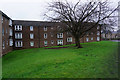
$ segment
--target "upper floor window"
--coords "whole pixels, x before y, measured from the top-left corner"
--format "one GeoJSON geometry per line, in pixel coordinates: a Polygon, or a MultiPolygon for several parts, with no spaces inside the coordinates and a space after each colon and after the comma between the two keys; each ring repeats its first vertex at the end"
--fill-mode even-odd
{"type": "Polygon", "coordinates": [[[12,34],[12,29],[10,29],[9,34],[11,37],[13,33],[12,34]]]}
{"type": "Polygon", "coordinates": [[[22,25],[15,25],[15,30],[20,31],[22,30],[22,25]]]}
{"type": "Polygon", "coordinates": [[[50,28],[53,29],[53,27],[50,28]]]}
{"type": "Polygon", "coordinates": [[[4,20],[2,15],[1,19],[3,24],[3,20],[4,20]]]}
{"type": "Polygon", "coordinates": [[[16,41],[15,44],[16,47],[22,47],[23,46],[22,41],[16,41]]]}
{"type": "Polygon", "coordinates": [[[22,33],[15,33],[15,38],[18,39],[22,39],[22,33]]]}
{"type": "Polygon", "coordinates": [[[30,35],[30,39],[33,39],[34,38],[34,34],[31,33],[30,35]]]}
{"type": "Polygon", "coordinates": [[[63,33],[58,33],[57,36],[57,38],[63,38],[63,33]]]}
{"type": "Polygon", "coordinates": [[[10,18],[9,23],[9,25],[12,26],[12,20],[10,18]]]}
{"type": "Polygon", "coordinates": [[[45,33],[44,36],[45,39],[47,39],[47,33],[45,33]]]}
{"type": "Polygon", "coordinates": [[[45,26],[44,29],[44,31],[47,31],[47,26],[45,26]]]}
{"type": "Polygon", "coordinates": [[[6,34],[8,32],[6,28],[6,34]]]}
{"type": "Polygon", "coordinates": [[[4,36],[4,28],[2,28],[2,36],[4,36]]]}
{"type": "Polygon", "coordinates": [[[33,26],[30,26],[30,31],[33,31],[33,26]]]}
{"type": "Polygon", "coordinates": [[[68,37],[67,40],[67,42],[72,42],[72,37],[68,37]]]}

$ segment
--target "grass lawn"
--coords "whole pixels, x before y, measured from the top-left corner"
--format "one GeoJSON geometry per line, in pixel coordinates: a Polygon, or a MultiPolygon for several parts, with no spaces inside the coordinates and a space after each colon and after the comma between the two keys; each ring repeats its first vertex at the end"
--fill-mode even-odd
{"type": "Polygon", "coordinates": [[[102,41],[100,42],[82,43],[83,48],[77,49],[74,46],[73,48],[74,44],[72,45],[64,45],[66,46],[64,47],[69,46],[71,47],[60,49],[50,49],[40,48],[32,49],[16,50],[11,52],[4,56],[3,57],[3,78],[117,78],[118,76],[118,43],[116,42],[106,41],[102,41]]]}

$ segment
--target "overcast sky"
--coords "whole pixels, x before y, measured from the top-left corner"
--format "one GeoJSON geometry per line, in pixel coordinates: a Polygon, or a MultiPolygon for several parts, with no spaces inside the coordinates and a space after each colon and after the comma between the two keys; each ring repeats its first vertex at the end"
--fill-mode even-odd
{"type": "MultiPolygon", "coordinates": [[[[11,18],[14,20],[35,20],[40,21],[44,20],[43,14],[44,14],[46,10],[47,4],[48,3],[54,0],[0,0],[0,10],[4,12],[6,14],[11,18]]],[[[109,0],[112,4],[112,6],[116,6],[118,5],[118,1],[120,0],[109,0]]],[[[71,1],[74,2],[78,0],[69,0],[67,1],[71,1]]],[[[81,0],[84,1],[86,0],[81,0]]]]}

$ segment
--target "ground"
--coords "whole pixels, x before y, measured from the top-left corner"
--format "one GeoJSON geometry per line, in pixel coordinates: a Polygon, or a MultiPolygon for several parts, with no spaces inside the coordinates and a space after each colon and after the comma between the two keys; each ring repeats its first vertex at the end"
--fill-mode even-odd
{"type": "Polygon", "coordinates": [[[57,48],[58,46],[47,48],[26,49],[22,50],[16,50],[11,52],[4,56],[3,57],[3,78],[117,78],[118,76],[118,44],[117,42],[107,41],[102,41],[100,42],[94,42],[86,43],[82,43],[82,46],[83,48],[78,49],[74,47],[73,48],[74,44],[73,45],[69,45],[61,46],[64,48],[57,48]]]}

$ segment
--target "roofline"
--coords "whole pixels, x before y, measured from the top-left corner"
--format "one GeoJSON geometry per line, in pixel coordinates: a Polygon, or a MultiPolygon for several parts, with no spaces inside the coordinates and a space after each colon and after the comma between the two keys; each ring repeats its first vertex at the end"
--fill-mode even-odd
{"type": "Polygon", "coordinates": [[[5,14],[5,13],[0,10],[0,12],[2,15],[3,16],[7,18],[8,19],[9,19],[13,20],[5,14]]]}

